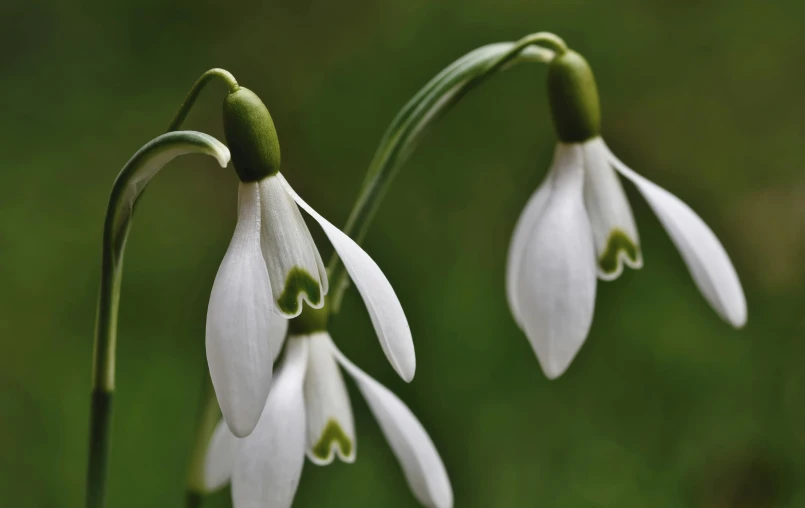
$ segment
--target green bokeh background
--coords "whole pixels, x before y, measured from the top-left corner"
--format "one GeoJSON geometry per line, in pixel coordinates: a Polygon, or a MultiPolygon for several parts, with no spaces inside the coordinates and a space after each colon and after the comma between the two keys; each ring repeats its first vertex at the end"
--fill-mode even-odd
{"type": "MultiPolygon", "coordinates": [[[[99,271],[101,227],[113,177],[135,150],[164,130],[190,85],[206,68],[222,66],[262,97],[272,112],[282,143],[284,173],[300,193],[335,224],[343,224],[379,138],[399,108],[438,70],[477,46],[542,30],[555,31],[589,59],[599,81],[605,139],[626,163],[687,201],[711,225],[731,255],[748,295],[749,324],[740,332],[723,323],[699,295],[674,247],[641,197],[627,185],[643,243],[645,268],[599,286],[595,319],[588,341],[567,374],[549,382],[508,312],[504,289],[504,261],[513,224],[549,164],[555,140],[545,99],[545,66],[521,64],[471,94],[430,132],[394,183],[364,244],[396,288],[413,330],[418,362],[416,379],[408,386],[395,375],[384,358],[358,294],[351,289],[331,332],[348,356],[405,400],[430,432],[449,470],[458,507],[645,508],[805,507],[805,369],[803,264],[805,219],[802,139],[805,134],[803,3],[798,1],[446,1],[370,2],[361,0],[244,2],[237,6],[214,1],[42,2],[4,0],[0,6],[0,148],[0,505],[19,507],[79,507],[83,501],[92,337],[99,271]]],[[[205,313],[212,282],[234,226],[237,181],[233,170],[221,170],[212,159],[196,156],[178,160],[153,182],[138,211],[126,255],[109,499],[109,507],[179,506],[203,370],[205,313]]],[[[358,460],[354,465],[305,466],[295,507],[415,507],[398,465],[364,402],[351,385],[358,437],[358,460]]],[[[220,115],[223,87],[217,84],[204,93],[186,125],[222,138],[220,115]]],[[[211,497],[207,507],[229,506],[228,489],[211,497]]],[[[332,251],[318,228],[312,227],[326,259],[332,251]]]]}

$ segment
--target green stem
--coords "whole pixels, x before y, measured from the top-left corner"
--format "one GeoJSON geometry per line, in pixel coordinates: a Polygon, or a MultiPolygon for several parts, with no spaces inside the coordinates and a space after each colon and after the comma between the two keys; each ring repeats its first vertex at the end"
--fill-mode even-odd
{"type": "Polygon", "coordinates": [[[204,472],[206,452],[220,416],[220,410],[208,369],[205,365],[202,391],[200,404],[196,420],[195,440],[190,460],[186,491],[185,502],[187,508],[199,508],[207,491],[204,479],[204,472]]]}
{"type": "Polygon", "coordinates": [[[90,426],[89,463],[87,479],[87,492],[86,507],[103,507],[105,500],[105,488],[107,476],[111,435],[111,427],[113,392],[109,392],[99,389],[93,389],[91,399],[91,419],[90,426]]]}
{"type": "Polygon", "coordinates": [[[173,120],[167,130],[169,132],[178,130],[184,121],[199,95],[205,86],[214,78],[219,78],[223,80],[227,83],[230,93],[235,91],[240,87],[232,74],[223,69],[218,68],[214,68],[205,72],[194,84],[191,88],[185,100],[175,115],[173,120]]]}
{"type": "Polygon", "coordinates": [[[203,133],[182,131],[162,135],[143,146],[128,162],[117,177],[112,189],[105,219],[103,238],[102,265],[93,357],[92,392],[86,502],[88,508],[104,507],[108,463],[111,438],[112,403],[115,386],[115,364],[118,312],[119,307],[123,257],[131,220],[137,200],[150,181],[164,165],[177,156],[188,153],[202,153],[216,157],[223,168],[228,163],[229,153],[226,147],[214,138],[203,133]]]}
{"type": "MultiPolygon", "coordinates": [[[[343,231],[358,243],[362,242],[381,200],[397,172],[410,155],[429,127],[433,125],[464,97],[468,92],[499,72],[521,62],[534,62],[547,63],[557,54],[562,54],[568,50],[566,44],[554,34],[539,32],[525,37],[514,43],[491,44],[477,49],[456,60],[425,85],[400,111],[387,129],[371,162],[364,182],[343,231]]],[[[338,312],[343,294],[349,283],[348,275],[338,256],[334,254],[328,266],[330,289],[329,301],[333,312],[338,312]]]]}

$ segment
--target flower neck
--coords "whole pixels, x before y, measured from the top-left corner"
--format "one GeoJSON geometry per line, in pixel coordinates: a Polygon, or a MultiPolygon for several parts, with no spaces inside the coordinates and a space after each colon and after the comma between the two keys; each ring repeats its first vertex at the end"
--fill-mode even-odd
{"type": "Polygon", "coordinates": [[[597,89],[592,71],[586,60],[577,52],[570,50],[556,56],[549,65],[548,78],[548,91],[550,107],[555,127],[560,140],[566,143],[587,141],[599,135],[600,131],[600,109],[597,89]]]}

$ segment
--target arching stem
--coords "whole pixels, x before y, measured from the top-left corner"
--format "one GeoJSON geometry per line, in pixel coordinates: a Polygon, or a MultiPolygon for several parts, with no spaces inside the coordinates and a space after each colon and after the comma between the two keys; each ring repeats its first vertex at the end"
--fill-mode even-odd
{"type": "MultiPolygon", "coordinates": [[[[556,35],[545,32],[539,32],[525,37],[514,43],[500,43],[487,45],[470,52],[451,64],[425,85],[400,111],[387,129],[371,162],[361,189],[343,231],[358,243],[362,242],[381,200],[397,172],[410,155],[429,127],[434,124],[464,97],[468,92],[499,72],[521,62],[548,63],[556,55],[567,51],[567,45],[556,35]]],[[[328,266],[331,290],[328,296],[333,313],[338,311],[344,291],[348,286],[349,278],[338,256],[334,254],[328,266]]]]}
{"type": "Polygon", "coordinates": [[[185,100],[179,108],[167,130],[169,132],[178,130],[186,118],[203,88],[211,81],[216,78],[222,79],[227,85],[230,93],[235,91],[240,87],[232,74],[223,69],[218,68],[214,68],[205,72],[194,84],[191,88],[185,100]]]}
{"type": "Polygon", "coordinates": [[[188,131],[180,131],[162,135],[143,146],[127,163],[118,176],[113,186],[107,210],[103,233],[102,266],[93,355],[92,392],[90,415],[90,429],[86,503],[87,508],[99,508],[105,505],[106,484],[111,434],[112,409],[115,386],[115,369],[118,311],[119,307],[123,257],[134,208],[142,192],[153,177],[171,160],[180,155],[190,153],[201,153],[214,156],[224,168],[229,160],[229,151],[223,144],[206,134],[188,131]]]}

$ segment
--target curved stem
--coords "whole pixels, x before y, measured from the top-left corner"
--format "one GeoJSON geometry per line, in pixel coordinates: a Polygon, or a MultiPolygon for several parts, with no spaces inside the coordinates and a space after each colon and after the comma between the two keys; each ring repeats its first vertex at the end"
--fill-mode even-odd
{"type": "Polygon", "coordinates": [[[152,178],[172,159],[185,153],[203,153],[215,157],[223,168],[229,162],[229,150],[213,137],[202,133],[187,131],[181,131],[162,135],[143,146],[125,165],[114,183],[110,197],[104,226],[101,276],[93,357],[92,391],[86,507],[91,508],[104,506],[107,469],[111,431],[112,405],[115,383],[115,361],[118,317],[123,257],[131,220],[137,200],[152,178]]]}
{"type": "Polygon", "coordinates": [[[214,78],[219,78],[223,80],[227,83],[230,93],[235,91],[240,87],[232,74],[223,69],[218,68],[214,68],[205,72],[194,84],[191,88],[185,100],[175,115],[173,120],[167,130],[169,132],[178,130],[184,121],[199,95],[205,86],[214,78]]]}
{"type": "MultiPolygon", "coordinates": [[[[556,55],[567,51],[566,43],[554,34],[540,32],[525,37],[514,43],[500,43],[487,45],[468,53],[451,64],[425,85],[400,111],[387,129],[371,162],[364,182],[343,231],[357,242],[361,243],[384,194],[397,171],[407,159],[428,128],[450,110],[468,92],[499,72],[521,62],[532,62],[547,63],[556,55]]],[[[343,294],[349,283],[349,278],[338,256],[334,254],[328,266],[331,289],[329,299],[333,313],[338,311],[343,294]]]]}

